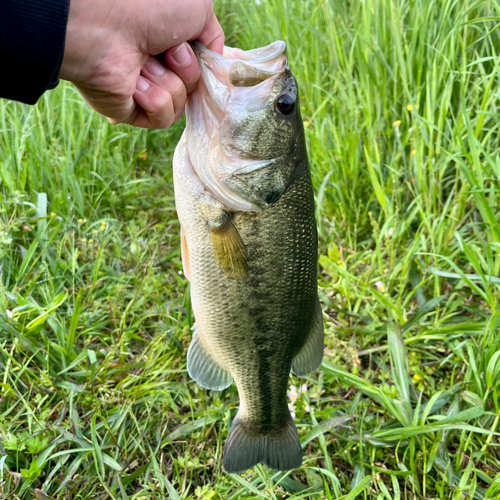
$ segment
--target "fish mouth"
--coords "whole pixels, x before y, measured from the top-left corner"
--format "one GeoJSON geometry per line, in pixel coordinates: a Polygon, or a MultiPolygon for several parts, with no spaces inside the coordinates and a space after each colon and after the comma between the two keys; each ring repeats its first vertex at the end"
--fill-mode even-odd
{"type": "Polygon", "coordinates": [[[192,45],[202,69],[202,79],[208,70],[215,74],[219,81],[237,87],[252,87],[272,77],[283,73],[287,65],[286,44],[282,41],[276,41],[266,46],[246,51],[238,48],[234,48],[225,46],[222,55],[207,49],[200,41],[195,41],[192,45]]]}
{"type": "Polygon", "coordinates": [[[237,98],[245,97],[247,101],[252,101],[255,108],[264,104],[269,97],[276,79],[288,69],[286,46],[284,41],[276,41],[264,47],[246,51],[238,48],[225,47],[222,55],[207,49],[200,41],[195,41],[192,45],[201,69],[200,88],[207,95],[211,96],[211,104],[223,110],[230,95],[237,98]]]}
{"type": "Polygon", "coordinates": [[[195,118],[208,120],[212,125],[219,124],[230,114],[250,113],[259,109],[267,104],[273,91],[276,82],[285,72],[289,71],[285,41],[276,41],[264,47],[253,49],[247,51],[240,49],[225,46],[222,55],[208,49],[200,41],[193,41],[192,46],[199,63],[201,71],[197,92],[193,93],[187,115],[190,123],[190,117],[195,118]]]}

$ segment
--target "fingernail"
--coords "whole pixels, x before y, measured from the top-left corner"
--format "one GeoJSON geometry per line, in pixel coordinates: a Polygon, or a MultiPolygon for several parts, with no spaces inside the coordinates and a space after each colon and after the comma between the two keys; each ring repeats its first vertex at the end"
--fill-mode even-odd
{"type": "Polygon", "coordinates": [[[150,85],[148,81],[141,76],[138,77],[136,84],[136,89],[143,92],[147,90],[148,89],[150,85]]]}
{"type": "Polygon", "coordinates": [[[174,52],[172,55],[172,57],[180,66],[184,66],[188,65],[191,61],[191,56],[188,50],[186,43],[182,43],[174,52]]]}
{"type": "Polygon", "coordinates": [[[161,76],[165,73],[165,69],[163,65],[160,62],[153,58],[150,58],[146,64],[145,67],[146,70],[153,75],[157,76],[161,76]]]}

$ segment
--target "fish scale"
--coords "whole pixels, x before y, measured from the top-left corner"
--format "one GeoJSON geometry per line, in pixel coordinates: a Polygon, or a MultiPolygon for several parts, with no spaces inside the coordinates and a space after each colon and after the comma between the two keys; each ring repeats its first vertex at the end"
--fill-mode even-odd
{"type": "MultiPolygon", "coordinates": [[[[275,101],[284,92],[296,92],[296,85],[287,66],[283,41],[254,52],[257,58],[253,62],[261,68],[266,56],[277,73],[262,72],[257,74],[263,81],[252,75],[247,80],[252,86],[234,89],[228,79],[228,97],[218,103],[214,96],[224,78],[225,64],[229,75],[235,49],[226,48],[223,58],[198,45],[195,49],[202,68],[202,83],[187,109],[187,127],[176,150],[174,158],[174,181],[177,210],[182,230],[184,268],[191,282],[191,295],[196,327],[188,353],[188,372],[204,388],[221,390],[234,380],[240,397],[240,407],[229,432],[224,454],[224,466],[230,472],[241,472],[261,461],[280,471],[300,466],[302,455],[297,432],[288,408],[287,393],[290,370],[304,375],[320,366],[323,351],[323,325],[317,290],[317,236],[314,207],[314,197],[299,106],[295,107],[293,116],[275,117],[275,101]],[[231,122],[231,93],[238,92],[237,127],[228,126],[217,137],[212,128],[199,122],[202,116],[222,116],[231,122]],[[226,159],[220,149],[202,151],[209,144],[216,145],[223,141],[234,154],[231,144],[244,145],[248,154],[226,159]],[[228,184],[214,177],[217,189],[211,190],[212,174],[228,167],[224,161],[234,170],[228,174],[228,184]],[[251,102],[247,128],[241,100],[246,98],[251,102]],[[242,210],[230,206],[240,197],[250,209],[242,210]],[[202,114],[198,106],[215,106],[220,106],[202,114]],[[273,162],[249,163],[252,151],[252,162],[271,157],[273,162]],[[214,75],[218,78],[217,87],[209,87],[214,75]],[[258,107],[257,93],[267,99],[258,107]],[[265,136],[265,144],[254,144],[265,136]],[[269,169],[279,169],[278,177],[269,169]],[[220,195],[228,190],[227,198],[220,195]],[[202,170],[204,182],[198,174],[202,170]]],[[[252,61],[246,57],[245,68],[251,68],[252,61]]]]}

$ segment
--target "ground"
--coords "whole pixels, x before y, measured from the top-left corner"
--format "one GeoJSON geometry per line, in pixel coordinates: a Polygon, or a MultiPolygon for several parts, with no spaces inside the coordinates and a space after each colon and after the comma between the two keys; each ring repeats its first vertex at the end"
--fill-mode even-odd
{"type": "Polygon", "coordinates": [[[260,466],[240,476],[225,474],[221,459],[223,443],[238,403],[234,386],[220,393],[202,390],[186,373],[186,352],[193,322],[188,287],[180,261],[179,227],[174,206],[170,160],[184,123],[165,131],[146,131],[112,125],[88,108],[71,85],[62,84],[33,107],[5,101],[0,103],[0,497],[26,499],[283,499],[431,499],[500,498],[499,406],[500,346],[500,114],[500,4],[495,0],[269,0],[251,1],[221,0],[215,4],[230,45],[250,49],[281,38],[288,43],[290,64],[300,86],[301,104],[314,180],[320,241],[319,287],[328,339],[323,369],[303,379],[290,378],[290,392],[305,458],[302,468],[285,475],[260,466]]]}

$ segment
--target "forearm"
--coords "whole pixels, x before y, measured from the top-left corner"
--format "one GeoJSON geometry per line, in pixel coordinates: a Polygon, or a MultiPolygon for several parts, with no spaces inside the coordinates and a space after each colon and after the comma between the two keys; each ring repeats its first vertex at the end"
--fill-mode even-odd
{"type": "Polygon", "coordinates": [[[55,87],[58,81],[58,75],[63,57],[69,6],[69,0],[0,0],[0,64],[1,68],[0,89],[0,97],[17,100],[30,104],[34,104],[46,90],[55,87]]]}

